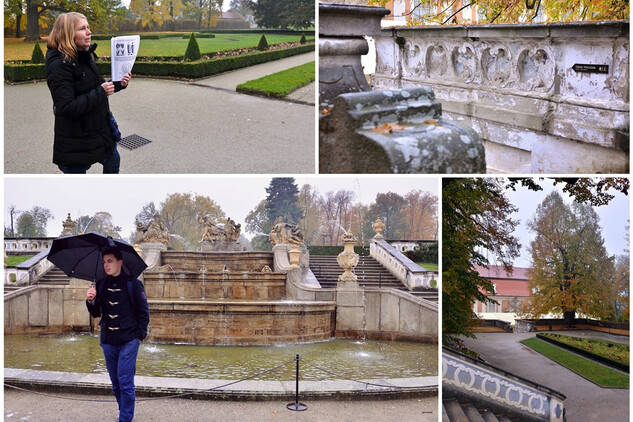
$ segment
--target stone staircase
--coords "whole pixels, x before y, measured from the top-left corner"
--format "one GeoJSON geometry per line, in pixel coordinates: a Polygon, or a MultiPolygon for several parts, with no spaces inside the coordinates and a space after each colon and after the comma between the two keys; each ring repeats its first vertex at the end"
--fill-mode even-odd
{"type": "Polygon", "coordinates": [[[54,267],[44,274],[33,284],[38,285],[60,285],[64,286],[69,284],[70,278],[66,275],[57,267],[54,267]]]}
{"type": "MultiPolygon", "coordinates": [[[[393,288],[404,291],[408,291],[407,287],[403,284],[385,268],[373,258],[369,257],[359,257],[359,262],[354,271],[360,285],[366,288],[393,288]]],[[[337,284],[339,275],[343,273],[343,269],[339,266],[335,256],[310,256],[310,268],[317,279],[323,288],[335,288],[337,284]]]]}
{"type": "Polygon", "coordinates": [[[453,397],[443,397],[442,418],[442,422],[520,422],[524,419],[514,417],[514,418],[499,411],[495,412],[485,407],[484,403],[478,404],[474,403],[463,397],[458,399],[453,397]]]}
{"type": "Polygon", "coordinates": [[[410,293],[415,296],[435,303],[438,303],[439,299],[439,295],[437,287],[433,289],[429,289],[420,291],[411,291],[410,293]]]}

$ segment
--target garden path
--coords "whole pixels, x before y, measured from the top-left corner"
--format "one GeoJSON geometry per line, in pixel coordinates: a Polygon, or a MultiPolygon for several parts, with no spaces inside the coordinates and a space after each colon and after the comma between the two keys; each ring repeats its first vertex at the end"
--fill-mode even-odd
{"type": "MultiPolygon", "coordinates": [[[[465,347],[478,352],[487,363],[562,393],[568,398],[564,402],[568,421],[584,421],[585,422],[602,421],[624,422],[629,421],[629,389],[602,388],[518,342],[535,336],[535,333],[476,333],[477,339],[464,339],[465,347]]],[[[561,334],[581,337],[588,336],[591,331],[553,332],[561,334]]],[[[600,339],[622,342],[623,337],[600,333],[600,339]]]]}
{"type": "MultiPolygon", "coordinates": [[[[315,112],[313,106],[238,94],[230,91],[213,89],[180,81],[139,78],[134,78],[128,89],[112,96],[109,102],[124,137],[133,134],[152,140],[152,144],[130,151],[119,147],[122,160],[120,173],[212,173],[315,173],[315,112]]],[[[51,163],[54,122],[50,94],[44,81],[19,85],[5,85],[4,173],[58,173],[57,166],[51,163]]],[[[277,66],[291,67],[290,58],[258,66],[258,74],[274,73],[277,66]]],[[[222,77],[228,80],[239,77],[253,79],[236,70],[222,77]]],[[[102,166],[96,164],[87,173],[102,173],[102,166]]],[[[207,78],[201,85],[206,85],[211,78],[207,78]]]]}

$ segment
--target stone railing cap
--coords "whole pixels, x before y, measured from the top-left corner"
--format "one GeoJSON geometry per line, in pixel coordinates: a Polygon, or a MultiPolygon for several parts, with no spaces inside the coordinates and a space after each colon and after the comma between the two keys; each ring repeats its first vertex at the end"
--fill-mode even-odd
{"type": "Polygon", "coordinates": [[[383,7],[370,6],[358,5],[353,5],[334,3],[323,3],[319,2],[319,12],[320,14],[324,12],[328,13],[345,14],[355,15],[359,14],[372,15],[377,15],[384,16],[389,14],[390,10],[383,7]]]}
{"type": "Polygon", "coordinates": [[[454,359],[465,361],[476,366],[482,367],[490,371],[495,372],[507,378],[516,380],[544,393],[554,397],[562,401],[566,399],[565,395],[557,391],[506,371],[493,365],[483,362],[444,346],[442,346],[442,351],[443,357],[450,357],[454,359]]]}
{"type": "Polygon", "coordinates": [[[16,268],[22,270],[26,270],[36,265],[43,259],[47,257],[49,252],[50,252],[50,248],[47,248],[33,257],[17,265],[16,268]]]}
{"type": "Polygon", "coordinates": [[[391,245],[384,239],[372,239],[372,243],[373,242],[377,244],[399,260],[399,262],[403,264],[411,273],[427,273],[431,271],[420,266],[416,264],[403,254],[391,245]]]}

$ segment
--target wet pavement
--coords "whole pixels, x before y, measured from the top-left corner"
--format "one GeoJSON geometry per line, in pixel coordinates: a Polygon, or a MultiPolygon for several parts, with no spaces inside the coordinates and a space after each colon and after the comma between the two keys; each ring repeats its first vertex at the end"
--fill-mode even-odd
{"type": "MultiPolygon", "coordinates": [[[[314,60],[314,53],[308,53],[190,82],[162,79],[134,78],[127,89],[110,97],[110,106],[124,137],[135,134],[153,142],[132,151],[119,147],[121,158],[121,173],[133,174],[190,173],[227,174],[315,173],[315,129],[314,86],[301,96],[305,104],[239,94],[234,91],[236,84],[314,60]]],[[[52,161],[52,153],[54,120],[50,93],[44,81],[4,86],[5,121],[4,130],[4,165],[6,174],[17,173],[43,174],[60,173],[52,161]]],[[[87,173],[102,173],[102,165],[96,164],[87,173]]]]}

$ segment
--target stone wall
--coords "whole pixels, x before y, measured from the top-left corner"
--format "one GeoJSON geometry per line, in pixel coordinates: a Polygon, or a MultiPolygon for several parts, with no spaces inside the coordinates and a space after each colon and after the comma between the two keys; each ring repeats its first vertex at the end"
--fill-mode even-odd
{"type": "Polygon", "coordinates": [[[199,272],[204,267],[205,270],[211,272],[221,272],[225,265],[230,272],[251,271],[255,272],[261,271],[264,266],[273,267],[273,259],[272,252],[204,252],[182,251],[166,251],[162,253],[162,265],[168,265],[172,267],[174,271],[184,271],[199,272]]]}
{"type": "Polygon", "coordinates": [[[51,247],[54,238],[16,238],[4,237],[4,249],[7,254],[27,253],[25,254],[41,252],[51,247]]]}
{"type": "Polygon", "coordinates": [[[285,298],[286,277],[284,274],[264,273],[234,272],[226,274],[218,273],[200,273],[182,272],[175,274],[168,272],[144,272],[144,279],[145,290],[149,299],[174,299],[185,298],[190,299],[213,298],[271,300],[285,298]]]}
{"type": "Polygon", "coordinates": [[[473,128],[485,142],[488,171],[514,173],[628,173],[629,140],[629,22],[591,22],[583,23],[513,25],[482,25],[387,29],[376,40],[376,73],[372,76],[373,90],[430,86],[442,104],[444,115],[473,128]],[[590,73],[573,70],[576,64],[608,65],[607,73],[590,73]]]}
{"type": "Polygon", "coordinates": [[[5,334],[44,333],[56,333],[82,331],[90,331],[90,317],[85,304],[86,292],[89,285],[79,282],[75,285],[63,286],[32,286],[4,295],[4,320],[5,334]]]}
{"type": "Polygon", "coordinates": [[[37,279],[53,267],[52,263],[45,258],[47,258],[49,249],[47,248],[46,250],[41,252],[29,259],[14,267],[6,267],[4,271],[4,286],[21,286],[30,285],[37,279]]]}

